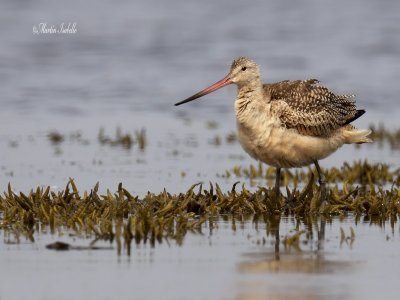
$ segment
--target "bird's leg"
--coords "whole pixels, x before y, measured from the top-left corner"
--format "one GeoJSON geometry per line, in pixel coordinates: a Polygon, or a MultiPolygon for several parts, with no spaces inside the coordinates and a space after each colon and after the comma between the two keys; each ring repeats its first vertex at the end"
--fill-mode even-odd
{"type": "Polygon", "coordinates": [[[320,185],[320,192],[321,190],[320,199],[320,204],[322,204],[326,199],[326,181],[324,176],[321,170],[317,160],[314,161],[314,162],[318,175],[319,178],[318,181],[320,185]]]}
{"type": "Polygon", "coordinates": [[[281,168],[278,168],[277,166],[276,171],[276,175],[275,190],[275,194],[278,199],[280,195],[280,180],[281,168]]]}

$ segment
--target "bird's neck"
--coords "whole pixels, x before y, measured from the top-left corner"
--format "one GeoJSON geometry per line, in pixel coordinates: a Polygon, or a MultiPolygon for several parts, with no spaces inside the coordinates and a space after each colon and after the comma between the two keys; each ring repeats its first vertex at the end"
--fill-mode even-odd
{"type": "Polygon", "coordinates": [[[242,84],[238,84],[238,90],[236,100],[236,102],[247,102],[251,101],[252,102],[259,101],[264,99],[264,92],[262,84],[260,79],[258,77],[257,79],[250,82],[247,82],[242,84]]]}
{"type": "Polygon", "coordinates": [[[259,75],[252,78],[251,81],[240,82],[236,83],[237,85],[239,90],[244,89],[250,89],[254,90],[258,88],[262,88],[262,84],[260,76],[259,75]]]}
{"type": "Polygon", "coordinates": [[[253,117],[260,112],[265,110],[268,105],[269,100],[263,89],[261,81],[255,81],[248,84],[242,85],[238,85],[238,91],[235,103],[235,111],[237,118],[239,122],[253,117]]]}
{"type": "Polygon", "coordinates": [[[249,82],[239,83],[237,84],[238,88],[237,100],[241,99],[242,97],[243,99],[254,98],[251,100],[258,98],[263,97],[263,88],[262,83],[260,77],[256,77],[258,78],[253,78],[253,80],[249,82]]]}

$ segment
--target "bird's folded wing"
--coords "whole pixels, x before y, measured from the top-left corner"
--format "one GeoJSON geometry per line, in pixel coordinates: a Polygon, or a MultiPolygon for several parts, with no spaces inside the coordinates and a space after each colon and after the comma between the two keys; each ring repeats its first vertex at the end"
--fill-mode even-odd
{"type": "Polygon", "coordinates": [[[336,95],[323,86],[317,85],[318,80],[314,79],[309,80],[283,81],[271,84],[265,84],[264,89],[271,99],[271,108],[279,118],[283,126],[296,129],[300,134],[316,136],[328,136],[335,130],[347,124],[349,120],[353,120],[357,113],[354,96],[340,95],[336,95]]]}

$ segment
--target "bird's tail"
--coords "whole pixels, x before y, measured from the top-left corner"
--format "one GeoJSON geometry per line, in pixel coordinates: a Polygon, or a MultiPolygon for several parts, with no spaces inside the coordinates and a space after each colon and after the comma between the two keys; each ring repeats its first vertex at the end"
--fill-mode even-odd
{"type": "Polygon", "coordinates": [[[351,144],[355,143],[358,144],[367,143],[371,143],[372,141],[373,140],[368,137],[370,135],[372,131],[370,130],[359,130],[350,124],[343,127],[343,135],[345,139],[345,143],[347,144],[351,144]]]}

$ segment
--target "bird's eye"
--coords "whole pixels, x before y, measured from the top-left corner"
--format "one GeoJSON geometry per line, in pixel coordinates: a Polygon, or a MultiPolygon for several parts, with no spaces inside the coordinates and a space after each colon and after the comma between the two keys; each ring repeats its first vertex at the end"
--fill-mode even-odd
{"type": "Polygon", "coordinates": [[[240,69],[243,71],[244,71],[248,68],[245,66],[240,69]]]}

